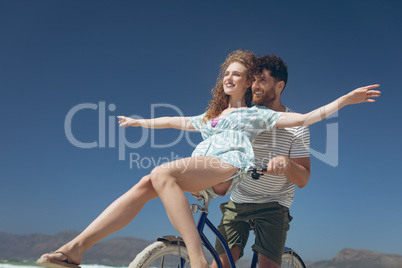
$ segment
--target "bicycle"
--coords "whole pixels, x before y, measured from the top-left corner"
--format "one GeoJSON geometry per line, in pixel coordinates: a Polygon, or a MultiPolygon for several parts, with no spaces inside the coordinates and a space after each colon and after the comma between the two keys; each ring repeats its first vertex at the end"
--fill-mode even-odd
{"type": "MultiPolygon", "coordinates": [[[[185,244],[182,238],[177,236],[162,236],[157,239],[157,241],[147,247],[141,252],[136,257],[130,264],[129,268],[152,268],[156,267],[171,268],[180,268],[191,267],[190,265],[189,256],[185,244]]],[[[232,255],[226,242],[217,229],[210,221],[207,217],[208,215],[209,198],[205,191],[201,191],[198,200],[202,201],[204,205],[193,204],[189,206],[193,214],[201,211],[197,226],[201,239],[205,248],[211,253],[219,268],[222,268],[222,264],[217,253],[204,233],[204,227],[207,226],[222,244],[228,256],[231,268],[236,268],[232,255]]],[[[285,247],[282,256],[282,267],[303,268],[307,268],[299,255],[295,251],[288,247],[285,247]]],[[[260,169],[254,168],[252,171],[252,179],[258,179],[266,169],[260,169]]],[[[257,268],[258,253],[254,252],[251,263],[251,268],[257,268]]],[[[253,224],[250,222],[250,229],[253,230],[253,224]]]]}

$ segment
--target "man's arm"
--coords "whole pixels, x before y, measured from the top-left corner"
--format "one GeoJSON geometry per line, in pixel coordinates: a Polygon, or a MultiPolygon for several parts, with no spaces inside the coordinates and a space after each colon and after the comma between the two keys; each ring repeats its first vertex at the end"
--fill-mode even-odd
{"type": "Polygon", "coordinates": [[[310,157],[306,157],[304,158],[295,158],[289,159],[290,164],[288,169],[285,171],[285,175],[288,180],[289,181],[294,184],[301,188],[305,187],[308,184],[310,175],[310,157]]]}
{"type": "Polygon", "coordinates": [[[310,157],[294,158],[289,158],[285,156],[280,155],[275,157],[270,160],[267,166],[267,173],[274,175],[279,175],[284,174],[288,180],[292,183],[296,185],[300,188],[302,188],[307,185],[309,180],[310,174],[310,157]]]}

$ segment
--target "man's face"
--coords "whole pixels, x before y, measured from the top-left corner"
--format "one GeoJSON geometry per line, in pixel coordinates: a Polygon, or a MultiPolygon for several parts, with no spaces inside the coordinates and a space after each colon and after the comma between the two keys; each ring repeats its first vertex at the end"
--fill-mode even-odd
{"type": "Polygon", "coordinates": [[[268,106],[275,100],[277,96],[275,88],[276,83],[277,83],[275,79],[270,75],[270,71],[264,69],[262,73],[254,76],[254,80],[252,84],[253,102],[257,105],[263,105],[268,106]]]}

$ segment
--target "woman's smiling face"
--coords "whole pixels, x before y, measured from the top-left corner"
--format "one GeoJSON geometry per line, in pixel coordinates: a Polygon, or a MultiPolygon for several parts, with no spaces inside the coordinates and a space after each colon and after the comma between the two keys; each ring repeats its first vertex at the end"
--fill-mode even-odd
{"type": "Polygon", "coordinates": [[[223,87],[225,94],[230,95],[235,95],[239,94],[244,95],[247,89],[251,86],[251,82],[247,80],[247,70],[245,66],[238,62],[232,62],[228,67],[225,72],[223,80],[223,87]]]}

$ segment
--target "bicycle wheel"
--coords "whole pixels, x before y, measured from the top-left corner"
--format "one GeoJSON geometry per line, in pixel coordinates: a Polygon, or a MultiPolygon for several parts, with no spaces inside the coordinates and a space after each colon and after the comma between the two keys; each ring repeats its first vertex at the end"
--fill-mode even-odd
{"type": "Polygon", "coordinates": [[[300,257],[293,251],[285,251],[282,256],[282,263],[281,268],[306,268],[305,264],[304,263],[300,257]]]}
{"type": "Polygon", "coordinates": [[[186,268],[191,267],[190,265],[188,253],[186,247],[181,245],[165,242],[157,241],[152,244],[139,253],[134,260],[130,263],[129,268],[157,268],[161,267],[166,268],[186,268]]]}

